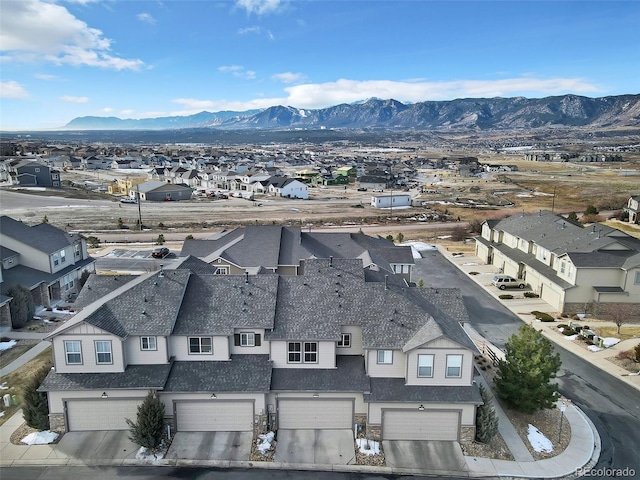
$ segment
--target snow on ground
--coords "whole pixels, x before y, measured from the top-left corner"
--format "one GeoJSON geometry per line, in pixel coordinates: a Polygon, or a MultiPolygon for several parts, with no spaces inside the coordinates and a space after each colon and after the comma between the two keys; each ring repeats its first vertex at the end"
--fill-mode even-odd
{"type": "Polygon", "coordinates": [[[362,438],[358,438],[356,441],[360,452],[367,455],[375,455],[380,453],[380,446],[379,442],[362,438]]]}
{"type": "Polygon", "coordinates": [[[527,437],[531,445],[536,452],[542,452],[549,453],[553,451],[553,447],[552,442],[533,425],[529,424],[528,427],[528,433],[527,437]]]}
{"type": "Polygon", "coordinates": [[[259,434],[257,442],[257,449],[264,457],[271,448],[275,436],[274,432],[271,431],[265,434],[259,434]]]}
{"type": "Polygon", "coordinates": [[[616,344],[620,342],[620,339],[612,337],[605,337],[607,338],[602,338],[603,344],[604,347],[607,348],[611,347],[616,344]]]}
{"type": "Polygon", "coordinates": [[[158,452],[154,453],[150,451],[145,447],[140,447],[136,454],[136,459],[141,460],[145,460],[154,463],[164,458],[164,452],[162,449],[158,452]]]}
{"type": "Polygon", "coordinates": [[[21,187],[16,190],[20,190],[37,191],[46,191],[46,187],[21,187]]]}
{"type": "Polygon", "coordinates": [[[476,266],[479,264],[475,262],[466,262],[468,263],[464,263],[461,265],[468,266],[476,266]]]}
{"type": "Polygon", "coordinates": [[[603,349],[595,345],[591,345],[587,346],[587,349],[593,352],[598,352],[603,350],[603,349]]]}
{"type": "Polygon", "coordinates": [[[3,412],[2,410],[0,413],[0,418],[4,416],[5,414],[4,410],[3,412]]]}
{"type": "Polygon", "coordinates": [[[30,445],[36,445],[49,444],[56,440],[58,433],[53,432],[46,430],[47,431],[35,432],[30,434],[23,438],[22,438],[21,442],[30,445]]]}
{"type": "Polygon", "coordinates": [[[0,385],[0,390],[6,390],[10,388],[10,387],[7,386],[7,382],[6,381],[1,384],[0,385]]]}
{"type": "Polygon", "coordinates": [[[7,342],[0,342],[0,351],[8,350],[9,349],[16,345],[16,340],[11,340],[7,342]]]}
{"type": "Polygon", "coordinates": [[[573,334],[575,335],[565,336],[564,339],[567,340],[572,341],[577,339],[578,338],[578,334],[573,334]]]}
{"type": "Polygon", "coordinates": [[[67,310],[57,309],[59,308],[54,308],[53,311],[53,313],[59,314],[72,315],[75,313],[67,310]]]}
{"type": "Polygon", "coordinates": [[[424,251],[428,251],[437,250],[437,247],[423,242],[405,242],[398,245],[401,246],[411,246],[412,255],[414,259],[418,258],[422,258],[420,252],[424,251]]]}

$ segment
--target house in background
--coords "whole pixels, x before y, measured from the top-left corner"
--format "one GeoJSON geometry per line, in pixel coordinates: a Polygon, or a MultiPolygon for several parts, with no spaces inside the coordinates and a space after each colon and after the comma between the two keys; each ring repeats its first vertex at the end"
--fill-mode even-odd
{"type": "Polygon", "coordinates": [[[2,176],[7,180],[11,181],[13,185],[28,186],[51,187],[61,187],[61,178],[59,170],[53,169],[48,166],[33,159],[15,159],[11,160],[6,160],[0,164],[0,168],[6,173],[2,176]]]}
{"type": "Polygon", "coordinates": [[[586,312],[606,316],[611,306],[622,304],[634,305],[640,318],[640,240],[607,225],[596,223],[590,226],[575,225],[560,215],[541,210],[538,214],[516,215],[500,220],[490,220],[483,223],[481,236],[476,239],[476,255],[488,263],[497,266],[502,273],[524,280],[545,301],[561,312],[586,312]]]}
{"type": "Polygon", "coordinates": [[[412,204],[412,198],[410,194],[398,193],[399,194],[380,195],[376,195],[371,197],[371,206],[378,208],[410,207],[412,204]]]}
{"type": "Polygon", "coordinates": [[[624,211],[628,213],[628,222],[634,224],[640,224],[640,196],[633,196],[628,199],[627,205],[624,207],[624,211]]]}
{"type": "Polygon", "coordinates": [[[53,346],[55,368],[51,370],[39,390],[48,393],[51,428],[58,431],[127,430],[126,418],[132,418],[149,390],[155,392],[165,406],[165,419],[174,432],[215,431],[261,432],[281,429],[353,429],[356,424],[371,438],[390,440],[423,440],[470,441],[474,438],[476,407],[483,402],[472,380],[475,347],[460,325],[468,316],[458,289],[421,289],[391,282],[367,281],[361,259],[305,259],[302,274],[285,276],[269,273],[254,275],[215,275],[206,263],[190,258],[189,267],[150,273],[120,285],[100,300],[89,305],[48,337],[53,346]]]}
{"type": "Polygon", "coordinates": [[[174,184],[161,181],[152,180],[139,183],[131,192],[137,197],[144,201],[169,201],[190,200],[193,192],[189,186],[182,184],[174,184]]]}
{"type": "Polygon", "coordinates": [[[13,286],[20,285],[29,289],[36,305],[48,307],[66,301],[79,291],[77,282],[84,270],[91,272],[95,271],[95,260],[87,254],[86,241],[80,235],[67,233],[47,223],[30,226],[7,216],[0,216],[0,250],[2,275],[1,292],[3,296],[8,296],[8,292],[13,286]]]}
{"type": "Polygon", "coordinates": [[[308,191],[308,186],[304,183],[296,179],[284,177],[272,177],[267,180],[268,184],[267,191],[274,195],[287,198],[307,199],[309,198],[308,191]]]}

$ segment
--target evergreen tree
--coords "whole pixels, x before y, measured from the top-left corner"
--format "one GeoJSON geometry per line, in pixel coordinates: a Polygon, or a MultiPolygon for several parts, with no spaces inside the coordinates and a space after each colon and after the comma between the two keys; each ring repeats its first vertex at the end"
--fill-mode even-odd
{"type": "Polygon", "coordinates": [[[41,369],[35,373],[25,386],[22,393],[23,399],[22,405],[23,413],[23,417],[27,425],[40,431],[48,430],[50,427],[48,402],[46,393],[37,391],[47,375],[49,371],[49,367],[41,369]]]}
{"type": "Polygon", "coordinates": [[[165,238],[163,234],[159,234],[156,240],[156,244],[159,245],[163,245],[165,242],[165,238]]]}
{"type": "Polygon", "coordinates": [[[136,422],[126,418],[130,433],[129,438],[132,442],[149,449],[157,448],[161,443],[164,431],[164,405],[159,399],[155,393],[150,391],[142,403],[137,407],[137,417],[136,422]]]}
{"type": "Polygon", "coordinates": [[[479,390],[484,403],[484,404],[478,407],[476,415],[476,440],[482,443],[489,443],[498,432],[498,418],[492,404],[492,398],[485,388],[480,384],[479,390]]]}
{"type": "Polygon", "coordinates": [[[12,297],[9,306],[12,325],[12,328],[17,329],[24,327],[33,317],[35,313],[35,305],[29,289],[21,285],[17,285],[8,290],[7,295],[12,297]]]}
{"type": "Polygon", "coordinates": [[[576,212],[574,211],[573,211],[568,214],[567,219],[568,220],[573,223],[576,224],[580,223],[579,222],[579,219],[576,212]]]}
{"type": "Polygon", "coordinates": [[[91,273],[87,270],[86,269],[82,271],[81,275],[78,280],[78,285],[81,290],[88,279],[91,273]]]}
{"type": "Polygon", "coordinates": [[[398,243],[402,243],[404,239],[404,236],[402,232],[399,232],[397,235],[397,241],[398,243]]]}
{"type": "Polygon", "coordinates": [[[552,408],[558,396],[558,385],[549,381],[554,378],[561,364],[559,353],[554,353],[552,343],[530,325],[522,325],[519,330],[519,334],[511,336],[507,342],[505,359],[500,361],[498,367],[498,375],[495,381],[498,398],[502,399],[507,405],[517,410],[528,413],[547,408],[552,408]]]}

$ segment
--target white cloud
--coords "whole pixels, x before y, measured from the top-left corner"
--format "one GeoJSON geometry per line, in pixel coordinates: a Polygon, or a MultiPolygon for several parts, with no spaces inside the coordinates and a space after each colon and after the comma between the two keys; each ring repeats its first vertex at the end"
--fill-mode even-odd
{"type": "Polygon", "coordinates": [[[155,18],[150,14],[148,13],[141,13],[136,16],[139,21],[151,24],[155,24],[156,22],[155,18]]]}
{"type": "Polygon", "coordinates": [[[224,73],[230,73],[236,77],[250,80],[256,78],[256,73],[251,70],[246,70],[243,66],[237,65],[230,65],[226,66],[222,66],[218,67],[218,70],[224,73]]]}
{"type": "Polygon", "coordinates": [[[236,6],[246,9],[247,13],[251,14],[254,13],[260,15],[272,12],[278,11],[282,6],[284,2],[280,0],[236,0],[236,6]]]}
{"type": "Polygon", "coordinates": [[[17,82],[13,81],[8,81],[6,82],[0,82],[0,98],[8,98],[17,99],[26,98],[30,96],[23,86],[17,82]]]}
{"type": "Polygon", "coordinates": [[[254,26],[250,27],[242,28],[238,30],[238,34],[242,35],[249,34],[259,34],[262,32],[262,28],[258,26],[254,26]]]}
{"type": "Polygon", "coordinates": [[[8,54],[4,56],[12,60],[30,61],[44,59],[55,64],[85,65],[118,70],[128,69],[136,70],[145,65],[140,59],[125,59],[111,54],[111,40],[105,37],[101,31],[91,27],[71,14],[65,7],[41,0],[23,0],[19,1],[3,1],[0,23],[0,48],[8,54]]]}
{"type": "Polygon", "coordinates": [[[58,76],[49,74],[35,74],[34,77],[38,79],[47,81],[51,80],[55,80],[59,78],[58,76]]]}
{"type": "Polygon", "coordinates": [[[272,76],[271,79],[277,81],[288,84],[302,81],[306,78],[304,74],[300,73],[286,72],[282,72],[284,73],[279,73],[272,76]]]}
{"type": "Polygon", "coordinates": [[[109,114],[115,111],[115,109],[110,107],[105,107],[100,110],[103,113],[109,114]]]}
{"type": "Polygon", "coordinates": [[[89,98],[87,97],[81,97],[65,95],[66,96],[63,96],[59,97],[60,100],[73,103],[85,103],[89,102],[89,98]]]}
{"type": "Polygon", "coordinates": [[[134,110],[132,109],[124,109],[119,112],[119,114],[124,115],[130,115],[134,113],[134,110]]]}

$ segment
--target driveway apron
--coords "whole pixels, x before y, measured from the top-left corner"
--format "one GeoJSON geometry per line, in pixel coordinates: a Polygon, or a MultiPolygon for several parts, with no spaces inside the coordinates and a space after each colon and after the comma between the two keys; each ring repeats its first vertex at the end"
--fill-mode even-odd
{"type": "Polygon", "coordinates": [[[457,442],[444,441],[396,441],[384,440],[383,445],[387,466],[394,468],[403,468],[415,470],[461,472],[466,470],[466,463],[460,447],[457,442]]]}
{"type": "Polygon", "coordinates": [[[253,437],[252,432],[177,432],[174,437],[166,457],[170,459],[207,460],[248,461],[250,456],[251,446],[253,437]]]}
{"type": "Polygon", "coordinates": [[[280,462],[291,463],[316,464],[327,464],[340,465],[355,464],[355,446],[353,438],[353,432],[349,429],[325,430],[303,429],[279,429],[277,435],[277,441],[275,455],[275,460],[280,462]]]}

